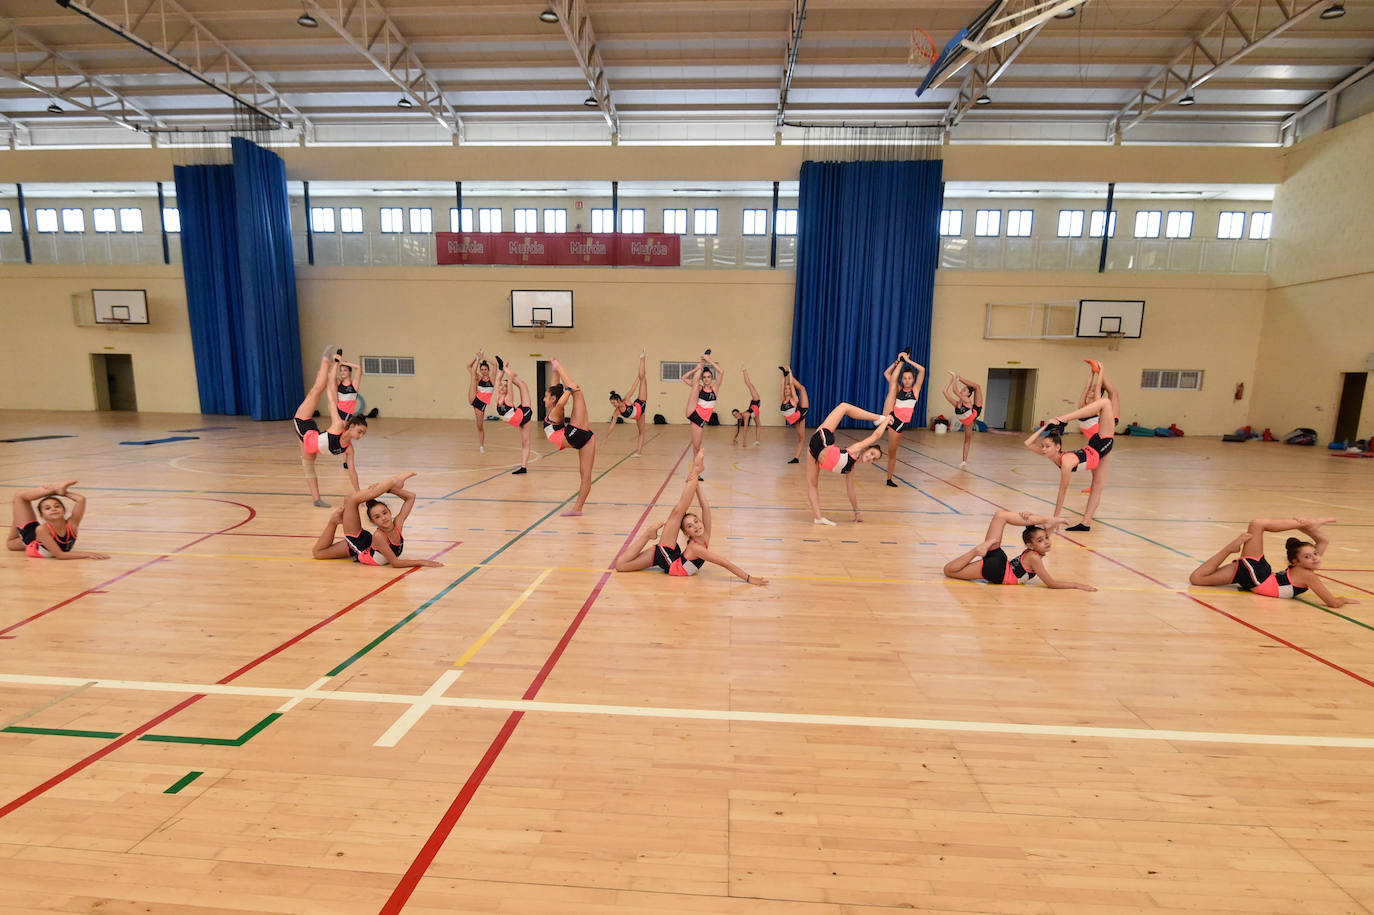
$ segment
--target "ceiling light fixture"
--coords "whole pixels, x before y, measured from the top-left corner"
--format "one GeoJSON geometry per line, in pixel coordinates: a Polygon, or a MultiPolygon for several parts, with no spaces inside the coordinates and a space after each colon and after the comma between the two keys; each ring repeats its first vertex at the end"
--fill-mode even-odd
{"type": "Polygon", "coordinates": [[[56,101],[53,101],[47,106],[46,111],[54,114],[63,113],[63,110],[56,101]]]}
{"type": "Polygon", "coordinates": [[[295,22],[300,26],[306,28],[317,28],[319,23],[308,11],[304,9],[295,22]]]}
{"type": "Polygon", "coordinates": [[[1325,20],[1332,20],[1340,18],[1345,15],[1345,11],[1343,2],[1334,2],[1319,14],[1319,18],[1325,20]]]}
{"type": "Polygon", "coordinates": [[[550,24],[556,23],[560,20],[558,14],[551,8],[547,8],[538,15],[539,21],[550,24]]]}
{"type": "Polygon", "coordinates": [[[1062,20],[1071,19],[1077,15],[1077,7],[1071,7],[1059,13],[1055,14],[1054,18],[1062,20]]]}
{"type": "Polygon", "coordinates": [[[1194,105],[1196,101],[1193,91],[1190,89],[1183,97],[1178,100],[1177,104],[1182,107],[1189,107],[1194,105]]]}
{"type": "Polygon", "coordinates": [[[589,95],[583,102],[583,106],[590,108],[596,108],[600,107],[599,103],[595,97],[589,95]]]}
{"type": "Polygon", "coordinates": [[[414,103],[409,97],[402,96],[397,102],[397,106],[403,109],[410,109],[414,107],[414,103]]]}
{"type": "Polygon", "coordinates": [[[991,97],[985,92],[975,99],[975,104],[983,107],[992,103],[991,97]]]}

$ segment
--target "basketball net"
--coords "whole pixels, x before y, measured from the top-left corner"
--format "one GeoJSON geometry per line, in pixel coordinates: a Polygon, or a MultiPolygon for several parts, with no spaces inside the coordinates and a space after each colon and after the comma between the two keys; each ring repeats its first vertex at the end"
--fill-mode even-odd
{"type": "Polygon", "coordinates": [[[1109,332],[1106,334],[1107,342],[1107,349],[1114,352],[1120,349],[1121,340],[1124,339],[1124,333],[1118,332],[1109,332]]]}
{"type": "Polygon", "coordinates": [[[535,319],[532,323],[536,329],[534,335],[536,339],[544,339],[544,331],[549,322],[541,319],[535,319]]]}
{"type": "Polygon", "coordinates": [[[909,64],[915,66],[927,66],[934,63],[938,55],[933,41],[928,33],[919,28],[913,28],[910,33],[910,45],[908,59],[909,64]]]}

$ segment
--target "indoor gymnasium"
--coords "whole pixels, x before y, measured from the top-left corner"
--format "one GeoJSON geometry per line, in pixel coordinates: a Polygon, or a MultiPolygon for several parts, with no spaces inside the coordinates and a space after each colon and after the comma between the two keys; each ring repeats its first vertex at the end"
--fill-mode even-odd
{"type": "Polygon", "coordinates": [[[0,566],[0,913],[876,913],[1374,913],[1374,331],[1374,3],[1346,0],[0,0],[0,487],[10,514],[0,566]]]}

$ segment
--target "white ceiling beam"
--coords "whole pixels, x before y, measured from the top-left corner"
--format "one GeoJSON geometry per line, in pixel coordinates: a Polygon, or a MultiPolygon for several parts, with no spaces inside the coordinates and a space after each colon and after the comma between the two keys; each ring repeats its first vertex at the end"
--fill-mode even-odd
{"type": "Polygon", "coordinates": [[[418,57],[411,44],[378,0],[337,0],[326,6],[315,0],[304,0],[304,5],[319,21],[333,30],[374,67],[400,89],[406,98],[461,140],[463,136],[464,124],[458,113],[447,100],[442,89],[418,57]]]}
{"type": "Polygon", "coordinates": [[[780,131],[784,124],[787,100],[794,74],[796,58],[804,26],[807,0],[794,0],[789,23],[789,28],[786,48],[785,48],[777,108],[775,129],[780,131]]]}
{"type": "Polygon", "coordinates": [[[277,93],[266,80],[174,0],[157,0],[144,6],[142,13],[135,15],[128,2],[104,1],[101,8],[112,8],[109,16],[95,8],[99,0],[57,0],[58,4],[88,19],[231,99],[237,104],[287,129],[293,126],[286,118],[288,114],[298,120],[296,127],[307,129],[310,125],[306,117],[277,93]],[[153,38],[148,40],[137,33],[142,26],[153,38]]]}
{"type": "Polygon", "coordinates": [[[1323,105],[1328,105],[1328,123],[1334,114],[1334,109],[1339,95],[1352,85],[1374,73],[1374,60],[1348,76],[1336,85],[1331,87],[1286,119],[1281,127],[1285,131],[1291,130],[1303,118],[1323,105]]]}
{"type": "Polygon", "coordinates": [[[604,64],[585,0],[553,0],[550,7],[557,13],[559,23],[588,84],[589,90],[606,122],[613,140],[618,142],[620,131],[619,116],[607,77],[604,64]]]}
{"type": "Polygon", "coordinates": [[[966,36],[960,44],[967,54],[953,66],[941,73],[924,91],[938,88],[971,63],[983,63],[985,72],[990,74],[995,70],[1001,71],[1020,51],[1040,30],[1050,20],[1086,4],[1089,0],[1001,0],[976,33],[966,36]],[[989,67],[988,59],[1001,45],[1016,41],[1014,52],[993,58],[996,62],[989,67]]]}
{"type": "Polygon", "coordinates": [[[1231,0],[1226,9],[1190,40],[1189,44],[1123,106],[1114,119],[1114,134],[1119,135],[1134,127],[1161,109],[1179,100],[1231,64],[1269,43],[1298,24],[1319,13],[1330,5],[1331,0],[1231,0]]]}
{"type": "Polygon", "coordinates": [[[941,126],[947,130],[956,125],[971,108],[977,105],[977,99],[987,93],[989,88],[1000,79],[1015,60],[1041,30],[1047,20],[1042,20],[1029,29],[1018,32],[1009,42],[1000,42],[975,55],[964,80],[941,120],[941,126]]]}

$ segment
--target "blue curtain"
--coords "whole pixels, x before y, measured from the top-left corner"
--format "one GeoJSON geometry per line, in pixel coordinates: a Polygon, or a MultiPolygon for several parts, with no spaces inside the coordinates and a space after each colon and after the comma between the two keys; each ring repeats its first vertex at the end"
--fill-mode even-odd
{"type": "MultiPolygon", "coordinates": [[[[880,373],[904,349],[929,370],[934,281],[938,255],[938,233],[942,196],[942,161],[911,162],[804,162],[801,170],[792,368],[809,393],[810,419],[817,424],[833,406],[846,401],[873,412],[880,411],[888,388],[880,373]]],[[[923,390],[916,416],[923,425],[927,401],[923,390]]],[[[926,390],[938,380],[928,370],[926,390]]]]}
{"type": "Polygon", "coordinates": [[[303,395],[297,303],[284,163],[278,156],[244,139],[233,139],[234,165],[177,166],[174,171],[182,231],[182,257],[201,411],[218,414],[247,414],[258,420],[278,420],[292,416],[303,395]]]}

